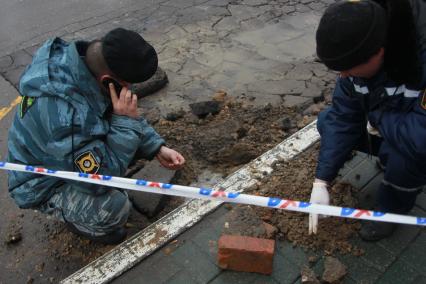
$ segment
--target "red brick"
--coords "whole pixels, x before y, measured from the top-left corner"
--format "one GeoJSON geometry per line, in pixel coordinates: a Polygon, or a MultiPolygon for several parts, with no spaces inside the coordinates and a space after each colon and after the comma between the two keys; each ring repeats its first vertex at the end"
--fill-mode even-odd
{"type": "Polygon", "coordinates": [[[272,272],[274,251],[275,247],[275,241],[270,239],[265,239],[242,236],[224,235],[220,237],[218,245],[218,264],[221,268],[239,271],[250,272],[255,272],[265,274],[271,274],[272,272]]]}

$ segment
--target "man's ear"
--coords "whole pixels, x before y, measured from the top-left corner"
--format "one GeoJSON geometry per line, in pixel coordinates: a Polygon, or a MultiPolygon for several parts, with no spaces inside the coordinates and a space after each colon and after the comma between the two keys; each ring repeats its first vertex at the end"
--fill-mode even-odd
{"type": "Polygon", "coordinates": [[[109,80],[113,79],[110,75],[106,74],[99,76],[98,79],[100,83],[103,83],[104,81],[109,79],[109,80]]]}
{"type": "Polygon", "coordinates": [[[112,80],[112,77],[110,75],[106,74],[99,76],[98,79],[99,84],[103,86],[106,90],[109,90],[107,83],[108,81],[112,80]]]}

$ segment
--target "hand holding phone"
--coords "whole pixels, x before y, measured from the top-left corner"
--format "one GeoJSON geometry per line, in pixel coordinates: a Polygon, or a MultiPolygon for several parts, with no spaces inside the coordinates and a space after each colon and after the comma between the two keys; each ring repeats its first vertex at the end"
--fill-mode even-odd
{"type": "Polygon", "coordinates": [[[124,86],[124,87],[119,84],[115,80],[111,79],[105,79],[102,83],[109,91],[113,108],[113,113],[117,115],[121,115],[126,116],[137,119],[139,116],[137,109],[137,96],[131,93],[131,91],[124,86]]]}
{"type": "Polygon", "coordinates": [[[116,92],[119,98],[122,88],[123,88],[116,80],[112,79],[104,79],[102,82],[104,87],[109,91],[110,89],[109,85],[111,82],[114,86],[116,92]]]}

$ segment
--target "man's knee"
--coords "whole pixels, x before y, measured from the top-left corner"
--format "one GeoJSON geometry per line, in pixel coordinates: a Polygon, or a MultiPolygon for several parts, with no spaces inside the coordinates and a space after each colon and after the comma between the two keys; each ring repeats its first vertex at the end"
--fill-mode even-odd
{"type": "Polygon", "coordinates": [[[107,234],[116,230],[125,224],[129,215],[130,207],[130,203],[127,194],[115,189],[107,189],[105,194],[96,196],[90,195],[84,195],[77,198],[79,204],[72,208],[66,208],[72,210],[66,210],[67,214],[66,213],[65,221],[73,224],[79,230],[85,233],[97,235],[100,234],[107,234]]]}
{"type": "Polygon", "coordinates": [[[110,229],[117,228],[123,226],[126,222],[129,215],[130,207],[131,206],[127,194],[117,190],[111,190],[106,200],[99,200],[98,212],[94,214],[96,215],[95,221],[97,222],[96,227],[102,227],[106,229],[110,229]]]}

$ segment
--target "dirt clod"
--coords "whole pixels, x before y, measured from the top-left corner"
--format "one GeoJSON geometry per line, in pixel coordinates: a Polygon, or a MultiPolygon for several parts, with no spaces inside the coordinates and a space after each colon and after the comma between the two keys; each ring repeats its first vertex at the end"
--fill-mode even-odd
{"type": "Polygon", "coordinates": [[[301,271],[301,283],[306,284],[319,284],[320,282],[317,278],[314,271],[308,267],[306,266],[304,266],[301,271]]]}
{"type": "Polygon", "coordinates": [[[345,265],[343,264],[337,259],[329,256],[325,258],[324,267],[324,272],[321,279],[327,283],[335,284],[337,283],[341,283],[341,282],[347,273],[347,269],[345,265]]]}
{"type": "Polygon", "coordinates": [[[257,214],[255,210],[249,206],[237,205],[232,210],[227,213],[224,224],[223,228],[222,233],[228,235],[233,235],[246,236],[258,238],[272,238],[275,234],[276,228],[262,221],[260,217],[257,214]]]}
{"type": "Polygon", "coordinates": [[[209,114],[216,114],[220,111],[221,107],[220,103],[216,101],[203,101],[205,102],[201,102],[190,104],[189,107],[190,107],[193,114],[200,118],[204,118],[209,114]]]}

